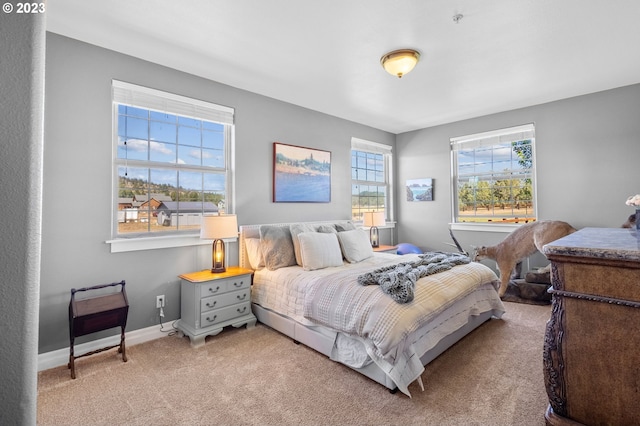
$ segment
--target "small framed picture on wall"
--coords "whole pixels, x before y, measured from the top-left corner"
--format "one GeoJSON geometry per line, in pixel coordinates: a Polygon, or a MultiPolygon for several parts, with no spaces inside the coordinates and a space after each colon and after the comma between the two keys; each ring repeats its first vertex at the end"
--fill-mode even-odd
{"type": "Polygon", "coordinates": [[[434,178],[421,178],[419,179],[412,179],[406,181],[406,193],[407,201],[413,202],[414,201],[434,201],[433,186],[434,178]]]}

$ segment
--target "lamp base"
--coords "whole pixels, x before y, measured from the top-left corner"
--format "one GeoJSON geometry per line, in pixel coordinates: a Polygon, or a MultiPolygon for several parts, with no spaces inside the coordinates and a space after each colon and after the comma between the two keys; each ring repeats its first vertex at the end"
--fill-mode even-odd
{"type": "Polygon", "coordinates": [[[225,263],[225,250],[224,241],[221,239],[215,239],[213,243],[212,250],[212,264],[211,273],[221,273],[226,272],[225,263]]]}
{"type": "Polygon", "coordinates": [[[372,226],[371,228],[370,226],[370,239],[371,245],[374,249],[375,248],[379,247],[379,236],[378,229],[376,226],[372,226]]]}

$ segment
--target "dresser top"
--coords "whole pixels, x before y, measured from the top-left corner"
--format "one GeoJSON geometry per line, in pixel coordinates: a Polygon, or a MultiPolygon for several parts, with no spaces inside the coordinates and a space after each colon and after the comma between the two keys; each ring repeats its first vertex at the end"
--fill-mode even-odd
{"type": "Polygon", "coordinates": [[[574,233],[545,245],[543,249],[545,255],[560,255],[640,262],[640,240],[638,232],[635,228],[584,228],[574,233]]]}
{"type": "Polygon", "coordinates": [[[243,275],[253,274],[253,270],[239,267],[237,266],[230,266],[232,267],[227,267],[225,272],[219,273],[213,273],[208,269],[204,270],[180,275],[179,278],[194,283],[198,283],[227,278],[243,275]]]}

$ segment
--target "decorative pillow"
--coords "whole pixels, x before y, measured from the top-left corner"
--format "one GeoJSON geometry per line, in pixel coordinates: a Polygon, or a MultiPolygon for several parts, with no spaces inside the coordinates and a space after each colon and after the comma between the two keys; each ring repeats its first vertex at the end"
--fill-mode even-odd
{"type": "Polygon", "coordinates": [[[338,232],[341,232],[353,230],[357,229],[354,224],[350,221],[344,221],[346,222],[342,222],[334,224],[335,227],[338,232]]]}
{"type": "Polygon", "coordinates": [[[302,259],[300,251],[299,241],[298,237],[300,233],[307,232],[315,232],[316,228],[310,224],[300,223],[291,224],[289,228],[290,230],[294,248],[295,258],[296,263],[301,266],[303,265],[302,259]]]}
{"type": "Polygon", "coordinates": [[[260,234],[260,244],[265,264],[268,270],[275,270],[283,267],[296,265],[294,249],[290,231],[288,227],[283,227],[263,225],[259,228],[260,234]]]}
{"type": "Polygon", "coordinates": [[[298,235],[304,270],[314,270],[343,265],[342,255],[336,234],[332,233],[304,232],[298,235]]]}
{"type": "Polygon", "coordinates": [[[249,262],[253,270],[261,269],[265,266],[263,256],[260,245],[260,238],[246,238],[244,241],[248,257],[249,262]]]}
{"type": "Polygon", "coordinates": [[[367,234],[362,229],[357,229],[353,230],[340,232],[337,234],[344,257],[349,263],[356,263],[373,256],[373,250],[367,234]]]}
{"type": "Polygon", "coordinates": [[[322,224],[317,227],[317,232],[326,233],[337,233],[336,227],[332,225],[322,224]]]}

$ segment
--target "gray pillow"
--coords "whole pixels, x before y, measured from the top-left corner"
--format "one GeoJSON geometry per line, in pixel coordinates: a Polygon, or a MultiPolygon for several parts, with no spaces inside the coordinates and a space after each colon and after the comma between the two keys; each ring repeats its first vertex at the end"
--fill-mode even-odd
{"type": "Polygon", "coordinates": [[[262,251],[264,259],[265,265],[269,270],[275,270],[283,267],[296,265],[296,261],[295,256],[291,233],[288,227],[281,227],[264,225],[260,227],[260,236],[262,251]]]}
{"type": "Polygon", "coordinates": [[[337,233],[337,231],[334,225],[323,224],[318,226],[317,231],[321,233],[337,233]]]}
{"type": "Polygon", "coordinates": [[[337,231],[339,232],[355,230],[356,228],[354,224],[350,221],[344,221],[346,222],[341,222],[337,223],[334,225],[337,231]]]}

